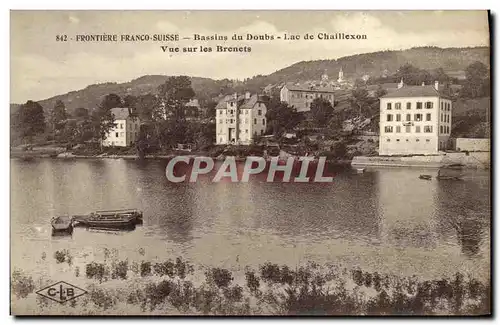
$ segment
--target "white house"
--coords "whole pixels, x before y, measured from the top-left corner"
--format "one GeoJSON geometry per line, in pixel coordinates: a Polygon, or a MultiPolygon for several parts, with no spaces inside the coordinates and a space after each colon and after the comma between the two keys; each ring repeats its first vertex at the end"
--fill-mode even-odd
{"type": "Polygon", "coordinates": [[[436,154],[440,151],[448,148],[452,119],[452,101],[440,92],[437,80],[434,85],[410,86],[405,85],[401,79],[397,89],[380,98],[380,122],[379,155],[436,154]]]}
{"type": "Polygon", "coordinates": [[[133,145],[136,141],[138,139],[140,126],[140,122],[138,118],[130,115],[129,108],[113,108],[111,110],[114,116],[116,126],[109,131],[102,143],[104,147],[105,146],[117,146],[124,147],[133,145]]]}
{"type": "Polygon", "coordinates": [[[267,108],[262,96],[256,94],[252,95],[247,91],[244,95],[229,95],[223,98],[216,106],[216,144],[242,144],[247,145],[252,143],[254,135],[263,135],[266,129],[267,122],[266,117],[267,108]]]}

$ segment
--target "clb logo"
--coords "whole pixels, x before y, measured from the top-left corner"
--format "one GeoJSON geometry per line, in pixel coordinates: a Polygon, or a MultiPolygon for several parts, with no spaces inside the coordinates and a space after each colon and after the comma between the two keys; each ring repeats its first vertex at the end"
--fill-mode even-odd
{"type": "Polygon", "coordinates": [[[57,302],[61,303],[61,304],[81,296],[87,293],[87,291],[72,285],[66,282],[61,281],[42,289],[36,292],[38,294],[42,296],[50,299],[57,302]]]}

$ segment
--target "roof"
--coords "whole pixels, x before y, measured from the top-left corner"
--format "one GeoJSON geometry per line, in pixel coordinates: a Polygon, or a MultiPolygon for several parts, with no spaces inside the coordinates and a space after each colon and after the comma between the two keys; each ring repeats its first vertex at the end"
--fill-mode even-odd
{"type": "Polygon", "coordinates": [[[247,99],[246,100],[245,95],[239,95],[236,100],[233,95],[227,95],[217,103],[216,109],[226,109],[227,107],[226,103],[233,101],[237,101],[238,103],[238,107],[241,109],[250,109],[259,101],[258,96],[259,95],[255,94],[250,96],[251,97],[247,99]]]}
{"type": "Polygon", "coordinates": [[[435,87],[430,85],[418,86],[412,86],[404,85],[403,87],[392,91],[385,95],[380,98],[390,98],[411,97],[446,97],[441,93],[434,88],[435,87]]]}
{"type": "Polygon", "coordinates": [[[122,108],[118,107],[116,108],[112,108],[111,111],[113,114],[116,120],[120,120],[127,119],[129,116],[129,108],[122,108]]]}
{"type": "Polygon", "coordinates": [[[329,87],[319,87],[304,85],[296,85],[292,83],[286,83],[284,87],[291,91],[298,91],[317,92],[321,92],[334,93],[334,89],[329,87]]]}

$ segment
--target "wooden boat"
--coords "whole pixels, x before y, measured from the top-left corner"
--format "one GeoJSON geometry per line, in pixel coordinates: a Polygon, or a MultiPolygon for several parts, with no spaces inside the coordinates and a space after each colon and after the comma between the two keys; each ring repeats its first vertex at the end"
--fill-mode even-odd
{"type": "Polygon", "coordinates": [[[135,228],[136,224],[136,216],[130,213],[119,213],[113,212],[105,213],[101,212],[99,213],[92,213],[86,221],[85,224],[89,227],[102,228],[125,229],[131,229],[135,228]]]}
{"type": "Polygon", "coordinates": [[[69,216],[60,216],[52,218],[51,222],[52,228],[52,235],[71,235],[73,232],[73,222],[71,217],[69,216]]]}
{"type": "Polygon", "coordinates": [[[430,175],[423,174],[419,176],[420,179],[429,180],[433,179],[432,178],[432,176],[430,175]]]}
{"type": "Polygon", "coordinates": [[[135,224],[142,224],[143,222],[143,212],[137,209],[118,209],[114,210],[104,210],[96,211],[97,214],[103,214],[107,215],[111,214],[115,214],[122,215],[120,214],[128,215],[132,215],[135,219],[135,224]]]}

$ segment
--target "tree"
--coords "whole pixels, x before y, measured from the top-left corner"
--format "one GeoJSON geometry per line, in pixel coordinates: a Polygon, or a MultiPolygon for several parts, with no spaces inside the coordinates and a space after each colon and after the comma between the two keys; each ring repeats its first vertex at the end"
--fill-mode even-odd
{"type": "MultiPolygon", "coordinates": [[[[159,102],[158,98],[154,95],[150,93],[142,95],[137,97],[134,106],[135,112],[141,121],[151,121],[154,115],[153,113],[159,106],[159,102]]],[[[157,117],[160,118],[160,116],[157,117]]]]}
{"type": "Polygon", "coordinates": [[[119,95],[113,93],[106,95],[102,100],[100,106],[100,108],[110,110],[110,109],[118,107],[122,107],[123,103],[119,95]]]}
{"type": "Polygon", "coordinates": [[[21,105],[17,113],[16,120],[16,125],[18,129],[23,140],[27,140],[31,142],[33,137],[44,132],[46,126],[43,108],[39,103],[34,101],[28,100],[25,104],[21,105]]]}
{"type": "Polygon", "coordinates": [[[268,122],[268,126],[271,130],[274,135],[279,137],[280,136],[287,131],[293,130],[303,119],[303,115],[297,112],[295,108],[290,106],[286,102],[281,102],[276,98],[274,97],[270,99],[267,105],[267,110],[266,117],[268,122]]]}
{"type": "Polygon", "coordinates": [[[98,108],[93,111],[91,115],[91,120],[94,138],[95,141],[99,142],[102,147],[102,142],[106,137],[110,130],[116,126],[115,122],[114,124],[115,118],[111,109],[117,107],[121,107],[121,100],[119,96],[114,94],[109,94],[104,97],[101,103],[98,108]],[[119,100],[120,104],[117,104],[119,100]]]}
{"type": "Polygon", "coordinates": [[[352,97],[350,99],[351,106],[352,106],[357,110],[358,114],[358,116],[362,116],[363,114],[363,108],[365,108],[369,106],[371,100],[368,95],[369,95],[367,89],[365,88],[354,88],[351,93],[352,97]]]}
{"type": "Polygon", "coordinates": [[[465,71],[466,75],[466,82],[463,87],[460,93],[460,97],[471,98],[490,96],[490,84],[489,71],[487,67],[483,63],[476,61],[468,66],[465,71]]]}
{"type": "Polygon", "coordinates": [[[52,132],[53,131],[55,136],[57,136],[64,130],[66,122],[68,115],[66,111],[65,105],[61,100],[57,100],[51,112],[50,120],[52,128],[52,132]]]}
{"type": "Polygon", "coordinates": [[[186,103],[194,97],[196,92],[192,89],[190,77],[185,76],[179,76],[177,77],[171,77],[166,80],[166,82],[158,87],[159,99],[162,104],[158,106],[161,110],[152,113],[158,118],[164,115],[165,121],[156,122],[158,136],[160,134],[161,143],[173,145],[184,142],[187,128],[185,113],[186,103]]]}
{"type": "Polygon", "coordinates": [[[134,108],[137,101],[137,97],[132,95],[128,95],[124,97],[123,102],[123,106],[129,108],[134,108]]]}
{"type": "Polygon", "coordinates": [[[311,104],[311,111],[312,117],[314,122],[317,127],[325,127],[333,113],[333,108],[330,102],[321,98],[315,98],[311,104]]]}
{"type": "Polygon", "coordinates": [[[210,120],[215,119],[216,115],[216,112],[215,107],[217,106],[217,102],[213,101],[214,100],[210,100],[206,102],[204,106],[205,106],[205,118],[209,119],[210,120]]]}
{"type": "Polygon", "coordinates": [[[395,75],[398,80],[403,79],[405,83],[409,85],[420,85],[423,83],[429,84],[433,81],[431,75],[428,71],[420,69],[412,65],[407,63],[399,68],[398,72],[395,75]]]}
{"type": "Polygon", "coordinates": [[[75,109],[74,113],[74,117],[79,120],[87,119],[89,116],[89,111],[86,109],[82,107],[79,107],[75,109]]]}

